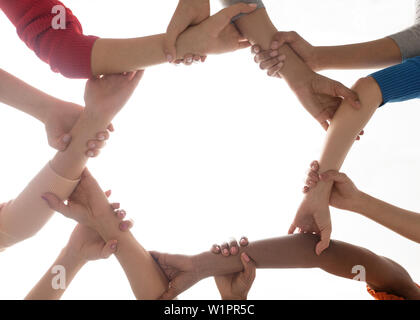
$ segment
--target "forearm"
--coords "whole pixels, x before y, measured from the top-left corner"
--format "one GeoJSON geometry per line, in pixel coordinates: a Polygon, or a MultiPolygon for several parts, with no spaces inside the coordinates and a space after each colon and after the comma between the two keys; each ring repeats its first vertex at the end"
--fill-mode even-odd
{"type": "Polygon", "coordinates": [[[1,69],[0,70],[0,102],[4,103],[24,112],[39,120],[39,121],[44,122],[46,113],[47,113],[50,105],[52,105],[59,100],[31,86],[26,83],[1,69]]]}
{"type": "Polygon", "coordinates": [[[400,49],[396,42],[390,38],[385,38],[369,42],[346,45],[338,46],[323,46],[315,48],[315,55],[316,67],[318,70],[329,69],[377,69],[386,67],[400,63],[402,59],[400,49]]]}
{"type": "Polygon", "coordinates": [[[64,200],[68,198],[78,184],[79,178],[86,165],[88,158],[85,154],[86,146],[86,141],[95,136],[95,132],[104,131],[111,120],[96,117],[86,108],[71,132],[73,139],[66,151],[57,153],[53,159],[39,172],[25,188],[19,196],[2,209],[0,217],[0,246],[7,247],[33,236],[48,222],[54,212],[42,198],[42,194],[50,192],[56,194],[59,198],[64,200]]]}
{"type": "MultiPolygon", "coordinates": [[[[245,248],[241,248],[239,252],[246,252],[251,259],[255,261],[258,268],[318,268],[337,276],[349,279],[355,279],[357,273],[353,267],[363,266],[365,273],[365,280],[363,274],[359,274],[361,281],[365,281],[377,288],[401,290],[399,293],[408,295],[415,286],[405,270],[393,262],[377,255],[366,249],[342,242],[333,240],[328,248],[320,256],[316,255],[314,249],[318,241],[317,236],[305,234],[298,234],[258,241],[251,243],[245,248]],[[398,277],[398,288],[393,282],[398,277]]],[[[202,278],[238,272],[243,270],[240,260],[240,255],[225,257],[211,253],[204,253],[194,257],[199,273],[202,278]]]]}
{"type": "Polygon", "coordinates": [[[118,225],[113,220],[113,212],[109,212],[105,220],[98,221],[96,229],[105,241],[114,240],[118,241],[117,251],[115,255],[124,271],[135,296],[139,300],[154,300],[159,298],[168,288],[168,281],[160,268],[149,253],[140,244],[135,238],[131,232],[122,232],[118,229],[118,225]]]}
{"type": "Polygon", "coordinates": [[[41,279],[25,298],[27,300],[59,300],[76,275],[85,264],[86,262],[78,257],[71,254],[67,248],[64,248],[57,259],[41,279]]]}
{"type": "MultiPolygon", "coordinates": [[[[128,39],[98,39],[95,43],[92,52],[92,73],[95,75],[120,73],[144,69],[151,66],[168,63],[164,50],[164,46],[165,34],[158,34],[150,36],[128,39]]],[[[182,59],[187,53],[206,54],[206,52],[192,52],[193,48],[190,48],[190,44],[194,42],[188,38],[188,33],[184,32],[178,39],[176,47],[177,49],[177,59],[182,59]]]]}
{"type": "Polygon", "coordinates": [[[352,211],[359,213],[368,218],[415,242],[420,243],[420,214],[406,210],[397,207],[375,198],[364,193],[361,193],[360,200],[352,209],[352,211]]]}
{"type": "MultiPolygon", "coordinates": [[[[262,50],[266,50],[270,48],[272,40],[277,31],[277,30],[271,21],[265,9],[259,9],[254,12],[242,17],[235,21],[235,23],[242,35],[246,38],[253,44],[257,44],[261,46],[262,50]]],[[[292,88],[299,86],[301,79],[307,74],[312,72],[307,65],[300,59],[288,45],[284,45],[278,50],[280,55],[285,55],[288,63],[282,68],[281,73],[282,76],[292,88]]]]}

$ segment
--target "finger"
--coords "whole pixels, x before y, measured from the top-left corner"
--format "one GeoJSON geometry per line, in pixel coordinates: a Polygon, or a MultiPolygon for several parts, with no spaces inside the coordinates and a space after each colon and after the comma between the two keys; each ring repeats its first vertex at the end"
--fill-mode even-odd
{"type": "Polygon", "coordinates": [[[105,196],[108,198],[111,196],[112,192],[111,190],[108,190],[104,192],[105,196]]]}
{"type": "Polygon", "coordinates": [[[65,151],[70,143],[72,139],[72,136],[69,134],[63,134],[59,139],[57,144],[56,149],[60,151],[65,151]]]}
{"type": "Polygon", "coordinates": [[[222,255],[226,257],[230,255],[230,253],[229,246],[227,242],[225,242],[221,245],[221,249],[222,255]]]}
{"type": "Polygon", "coordinates": [[[112,123],[108,125],[107,130],[110,132],[114,132],[115,130],[115,129],[112,123]]]}
{"type": "Polygon", "coordinates": [[[183,61],[184,65],[187,65],[188,66],[192,64],[193,62],[193,55],[191,54],[187,54],[186,56],[185,54],[183,61]]]}
{"type": "Polygon", "coordinates": [[[112,203],[111,206],[113,210],[116,210],[120,208],[120,203],[112,203]]]}
{"type": "Polygon", "coordinates": [[[328,181],[332,181],[341,183],[346,182],[346,181],[348,178],[346,174],[333,170],[329,170],[321,174],[320,177],[321,180],[326,182],[328,181]]]}
{"type": "Polygon", "coordinates": [[[116,240],[109,240],[104,246],[101,253],[101,257],[102,259],[106,259],[117,251],[117,245],[118,241],[116,240]]]}
{"type": "Polygon", "coordinates": [[[211,252],[213,252],[215,254],[219,254],[221,253],[221,249],[219,245],[215,244],[212,246],[211,252]]]}
{"type": "Polygon", "coordinates": [[[251,48],[251,53],[255,54],[259,54],[257,53],[261,52],[261,47],[258,45],[253,45],[251,48]]]}
{"type": "Polygon", "coordinates": [[[245,253],[245,252],[241,254],[241,261],[244,268],[244,270],[242,274],[249,287],[250,287],[255,279],[256,273],[256,266],[255,262],[251,260],[249,256],[245,253]]]}
{"type": "Polygon", "coordinates": [[[245,237],[241,237],[240,242],[239,242],[241,247],[247,247],[249,243],[249,242],[248,238],[244,236],[245,237]]]}
{"type": "Polygon", "coordinates": [[[126,216],[126,211],[124,210],[116,210],[115,213],[116,217],[121,220],[123,220],[126,216]]]}
{"type": "Polygon", "coordinates": [[[277,64],[281,62],[278,58],[272,58],[261,62],[260,65],[259,64],[261,70],[268,70],[272,68],[277,65],[277,64]]]}
{"type": "Polygon", "coordinates": [[[238,49],[243,49],[247,48],[251,46],[251,43],[250,42],[246,40],[247,41],[239,41],[238,45],[238,49]]]}
{"type": "Polygon", "coordinates": [[[198,55],[194,55],[193,58],[194,63],[197,63],[201,61],[201,56],[198,55]]]}
{"type": "Polygon", "coordinates": [[[220,11],[220,12],[213,16],[213,18],[215,25],[213,26],[214,30],[217,34],[221,32],[229,23],[231,23],[232,19],[236,16],[243,13],[243,14],[250,13],[256,9],[257,5],[258,4],[256,4],[237,3],[220,11]]]}
{"type": "Polygon", "coordinates": [[[284,67],[284,63],[282,62],[278,63],[278,64],[271,68],[267,71],[267,75],[271,77],[277,77],[281,78],[280,72],[283,68],[284,67]]]}
{"type": "Polygon", "coordinates": [[[239,252],[239,246],[236,240],[237,239],[231,238],[229,244],[230,250],[229,250],[231,255],[236,256],[239,252]]]}
{"type": "Polygon", "coordinates": [[[325,131],[328,131],[329,125],[328,121],[319,121],[320,124],[325,131]]]}
{"type": "Polygon", "coordinates": [[[49,207],[55,211],[60,213],[67,217],[71,217],[71,211],[69,207],[59,198],[54,194],[52,193],[44,193],[41,198],[47,203],[49,207]]]}
{"type": "Polygon", "coordinates": [[[124,232],[128,231],[132,228],[134,224],[133,220],[129,219],[131,220],[124,221],[120,223],[119,228],[120,230],[124,232]]]}
{"type": "Polygon", "coordinates": [[[321,231],[321,240],[317,243],[316,248],[316,254],[319,256],[324,250],[328,248],[330,243],[331,227],[329,227],[321,231]]]}
{"type": "Polygon", "coordinates": [[[104,131],[102,132],[98,132],[96,135],[96,139],[99,141],[105,141],[109,139],[109,135],[110,136],[108,131],[104,131]]]}
{"type": "Polygon", "coordinates": [[[268,50],[259,53],[255,55],[254,60],[256,63],[260,63],[274,58],[278,56],[279,54],[280,53],[276,50],[268,50]]]}
{"type": "Polygon", "coordinates": [[[99,149],[95,149],[93,150],[89,150],[86,152],[86,156],[90,158],[94,158],[98,156],[100,154],[100,150],[99,149]]]}
{"type": "Polygon", "coordinates": [[[207,57],[208,56],[201,56],[201,62],[204,63],[206,61],[207,57]]]}
{"type": "Polygon", "coordinates": [[[176,42],[179,36],[192,22],[192,18],[189,13],[185,11],[185,7],[180,2],[176,9],[172,18],[167,28],[167,31],[164,43],[164,52],[168,62],[172,62],[176,57],[176,42]]]}
{"type": "Polygon", "coordinates": [[[315,171],[316,172],[320,171],[319,170],[319,162],[315,160],[311,162],[310,166],[311,170],[315,171]]]}
{"type": "Polygon", "coordinates": [[[102,149],[106,144],[106,142],[104,141],[93,140],[89,140],[87,143],[87,147],[89,150],[102,149]]]}
{"type": "Polygon", "coordinates": [[[335,96],[337,97],[341,97],[347,100],[351,104],[353,108],[357,109],[361,109],[361,104],[358,95],[353,91],[348,88],[339,82],[335,82],[334,86],[335,90],[335,96]]]}
{"type": "Polygon", "coordinates": [[[293,234],[295,231],[297,227],[295,224],[296,223],[292,223],[290,227],[289,226],[288,234],[293,234]]]}
{"type": "Polygon", "coordinates": [[[302,192],[305,194],[309,192],[310,191],[310,187],[308,186],[304,186],[302,192]]]}

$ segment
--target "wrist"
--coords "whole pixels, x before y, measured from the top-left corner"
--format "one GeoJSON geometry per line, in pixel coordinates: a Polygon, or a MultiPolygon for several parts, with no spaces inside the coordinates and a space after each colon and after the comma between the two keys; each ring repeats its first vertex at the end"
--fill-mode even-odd
{"type": "Polygon", "coordinates": [[[80,268],[88,262],[88,261],[83,255],[80,250],[81,249],[74,248],[69,242],[62,250],[60,256],[64,266],[67,268],[69,267],[80,268]]]}
{"type": "Polygon", "coordinates": [[[371,199],[373,198],[364,192],[358,191],[350,207],[345,209],[353,212],[360,213],[362,214],[366,208],[369,204],[371,199]]]}
{"type": "Polygon", "coordinates": [[[325,60],[328,61],[328,57],[327,53],[323,49],[323,47],[313,47],[312,58],[312,62],[310,66],[314,72],[320,71],[324,69],[326,69],[325,60]]]}
{"type": "Polygon", "coordinates": [[[209,267],[209,255],[208,251],[203,253],[191,256],[191,261],[193,270],[195,271],[196,277],[199,281],[211,276],[212,276],[211,271],[209,267]]]}

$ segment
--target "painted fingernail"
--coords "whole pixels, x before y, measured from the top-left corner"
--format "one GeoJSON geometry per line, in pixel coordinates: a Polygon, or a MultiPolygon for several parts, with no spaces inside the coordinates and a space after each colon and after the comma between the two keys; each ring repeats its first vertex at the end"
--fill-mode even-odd
{"type": "Polygon", "coordinates": [[[62,140],[64,143],[68,143],[71,139],[71,135],[67,134],[63,136],[62,140]]]}
{"type": "Polygon", "coordinates": [[[259,53],[260,52],[260,48],[258,47],[254,47],[253,49],[254,53],[259,53]]]}
{"type": "Polygon", "coordinates": [[[191,63],[192,62],[192,58],[190,57],[186,59],[186,61],[187,63],[191,63]]]}
{"type": "Polygon", "coordinates": [[[238,253],[237,252],[237,248],[236,247],[232,247],[231,249],[231,253],[234,254],[238,253]]]}
{"type": "Polygon", "coordinates": [[[166,57],[168,62],[172,62],[173,58],[172,55],[168,54],[166,57]]]}
{"type": "Polygon", "coordinates": [[[228,255],[229,253],[230,252],[226,249],[224,249],[223,252],[223,254],[228,255]]]}
{"type": "Polygon", "coordinates": [[[270,55],[271,57],[275,57],[280,53],[276,50],[275,50],[271,52],[270,55]]]}
{"type": "Polygon", "coordinates": [[[93,148],[92,149],[96,148],[96,144],[93,142],[92,141],[89,145],[89,148],[93,148]]]}
{"type": "Polygon", "coordinates": [[[120,218],[124,218],[126,216],[126,212],[124,210],[120,210],[122,211],[119,211],[118,215],[120,218]]]}
{"type": "Polygon", "coordinates": [[[250,262],[250,260],[249,256],[245,253],[242,254],[242,255],[244,259],[246,262],[250,262]]]}
{"type": "Polygon", "coordinates": [[[98,140],[102,141],[105,140],[105,136],[103,135],[99,135],[98,138],[98,140]]]}
{"type": "Polygon", "coordinates": [[[114,243],[109,247],[114,251],[115,251],[117,247],[117,245],[118,244],[114,243]]]}
{"type": "Polygon", "coordinates": [[[93,157],[94,156],[94,152],[92,151],[88,151],[87,153],[88,157],[93,157]]]}
{"type": "Polygon", "coordinates": [[[244,245],[247,243],[245,239],[241,239],[240,242],[243,246],[244,245]]]}

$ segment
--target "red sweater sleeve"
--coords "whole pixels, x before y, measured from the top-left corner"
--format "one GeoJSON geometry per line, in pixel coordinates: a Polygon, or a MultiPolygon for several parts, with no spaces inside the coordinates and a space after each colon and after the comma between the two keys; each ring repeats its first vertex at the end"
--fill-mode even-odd
{"type": "Polygon", "coordinates": [[[52,28],[52,22],[55,15],[52,12],[52,8],[57,5],[61,5],[65,7],[61,2],[54,0],[0,0],[0,7],[9,19],[15,26],[19,36],[31,50],[33,50],[40,59],[49,64],[52,70],[70,78],[89,78],[92,76],[91,65],[91,54],[94,43],[98,38],[94,36],[87,36],[83,35],[82,27],[78,20],[73,14],[70,9],[66,8],[66,28],[56,30],[52,28]]]}

